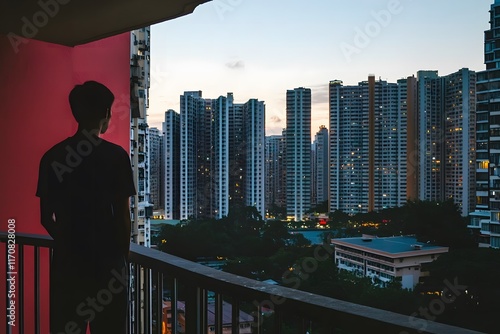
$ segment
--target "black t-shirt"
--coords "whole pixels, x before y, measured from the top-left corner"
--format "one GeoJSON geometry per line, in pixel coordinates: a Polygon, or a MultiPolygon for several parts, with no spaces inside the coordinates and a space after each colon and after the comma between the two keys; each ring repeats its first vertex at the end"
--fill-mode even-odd
{"type": "Polygon", "coordinates": [[[118,222],[114,217],[113,201],[118,200],[123,200],[135,194],[135,190],[129,156],[123,148],[86,132],[76,134],[57,144],[47,151],[41,159],[40,166],[38,184],[36,195],[41,198],[45,198],[53,205],[58,231],[54,248],[54,260],[58,259],[60,265],[79,266],[87,267],[93,264],[98,265],[121,256],[124,233],[124,222],[118,222]]]}

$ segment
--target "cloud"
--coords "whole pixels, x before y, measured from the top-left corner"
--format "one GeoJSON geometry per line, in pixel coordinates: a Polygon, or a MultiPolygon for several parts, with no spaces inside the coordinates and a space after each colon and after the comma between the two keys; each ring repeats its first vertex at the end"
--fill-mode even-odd
{"type": "Polygon", "coordinates": [[[317,104],[328,103],[329,101],[329,88],[328,84],[322,84],[320,85],[316,85],[311,87],[312,91],[312,102],[313,104],[317,104]]]}
{"type": "Polygon", "coordinates": [[[231,69],[235,69],[235,70],[239,69],[243,69],[245,66],[244,62],[242,60],[238,60],[238,61],[229,62],[225,64],[225,66],[231,69]]]}
{"type": "Polygon", "coordinates": [[[273,123],[278,123],[282,122],[281,118],[277,116],[273,115],[275,116],[271,116],[270,119],[270,121],[273,123]]]}

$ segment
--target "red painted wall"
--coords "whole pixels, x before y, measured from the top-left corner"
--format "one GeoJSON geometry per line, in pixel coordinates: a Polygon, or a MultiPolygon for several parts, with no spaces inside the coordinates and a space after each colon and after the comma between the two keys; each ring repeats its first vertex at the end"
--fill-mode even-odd
{"type": "MultiPolygon", "coordinates": [[[[7,219],[15,219],[17,233],[48,234],[40,224],[39,201],[35,196],[40,158],[51,146],[74,133],[77,125],[71,114],[68,101],[68,95],[73,86],[88,80],[96,80],[108,86],[115,96],[111,124],[104,138],[122,146],[128,151],[130,140],[129,107],[129,85],[130,69],[129,64],[130,38],[128,33],[72,48],[31,40],[19,45],[19,49],[17,53],[4,34],[0,36],[0,155],[0,231],[7,231],[7,219]]],[[[32,249],[27,249],[25,268],[25,301],[27,308],[24,313],[28,324],[33,325],[33,281],[30,275],[33,264],[32,249]]],[[[6,308],[5,299],[5,244],[0,244],[0,332],[4,332],[6,323],[3,315],[6,308]]],[[[48,333],[48,273],[45,269],[42,275],[41,310],[42,334],[48,333]]],[[[48,252],[43,252],[41,267],[48,267],[48,252]]],[[[27,327],[24,332],[31,333],[34,329],[27,327]]]]}

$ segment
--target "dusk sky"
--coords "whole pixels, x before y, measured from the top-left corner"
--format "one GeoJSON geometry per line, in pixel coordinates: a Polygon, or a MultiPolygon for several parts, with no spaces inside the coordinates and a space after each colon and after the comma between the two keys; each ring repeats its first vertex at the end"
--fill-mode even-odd
{"type": "Polygon", "coordinates": [[[446,75],[465,67],[477,71],[483,70],[483,32],[489,28],[489,9],[494,0],[225,0],[216,0],[197,7],[193,14],[152,26],[151,33],[151,82],[148,124],[160,128],[167,108],[179,112],[179,96],[185,91],[202,89],[204,98],[215,98],[233,91],[236,103],[243,103],[254,97],[266,103],[266,135],[279,134],[286,124],[285,103],[286,90],[306,86],[312,90],[312,136],[316,133],[321,124],[328,126],[328,82],[337,78],[347,85],[354,85],[372,75],[390,82],[413,75],[419,70],[438,70],[440,75],[446,75]]]}

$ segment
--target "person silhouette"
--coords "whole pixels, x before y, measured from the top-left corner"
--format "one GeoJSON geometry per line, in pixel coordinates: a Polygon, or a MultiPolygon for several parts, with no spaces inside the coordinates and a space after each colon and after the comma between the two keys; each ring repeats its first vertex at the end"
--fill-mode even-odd
{"type": "Polygon", "coordinates": [[[85,334],[88,325],[92,334],[126,333],[126,325],[129,280],[127,259],[129,250],[131,224],[128,198],[136,193],[129,156],[123,148],[99,137],[105,133],[109,125],[114,95],[106,86],[93,80],[74,87],[68,96],[72,113],[78,124],[78,130],[74,135],[56,144],[45,153],[40,161],[38,182],[36,194],[40,199],[41,223],[54,240],[51,263],[50,298],[50,330],[52,334],[85,334]]]}

